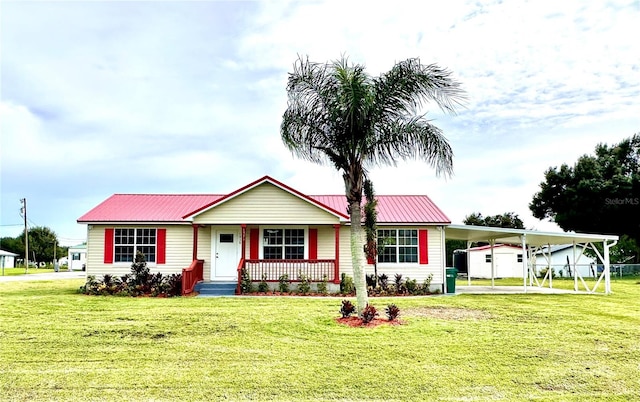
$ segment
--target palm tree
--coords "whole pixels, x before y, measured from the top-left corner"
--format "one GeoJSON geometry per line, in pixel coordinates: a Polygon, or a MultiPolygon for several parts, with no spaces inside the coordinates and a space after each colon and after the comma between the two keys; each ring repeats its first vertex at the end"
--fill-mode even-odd
{"type": "Polygon", "coordinates": [[[298,157],[320,164],[329,163],[343,174],[351,226],[350,238],[354,280],[356,289],[358,312],[362,310],[368,303],[365,275],[363,265],[362,206],[363,184],[368,168],[377,165],[395,165],[397,159],[422,159],[435,168],[437,174],[451,175],[452,171],[452,150],[442,131],[416,112],[423,102],[434,101],[443,111],[455,114],[455,109],[466,99],[459,83],[452,79],[448,71],[434,64],[424,65],[415,57],[398,63],[389,71],[377,77],[368,76],[363,65],[350,65],[344,55],[340,60],[324,64],[312,62],[301,57],[294,63],[294,72],[289,74],[287,87],[288,103],[281,126],[281,134],[284,144],[298,157]]]}

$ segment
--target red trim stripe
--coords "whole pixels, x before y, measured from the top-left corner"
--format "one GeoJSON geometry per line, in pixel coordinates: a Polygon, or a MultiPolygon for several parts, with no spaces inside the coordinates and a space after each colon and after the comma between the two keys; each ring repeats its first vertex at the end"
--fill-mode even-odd
{"type": "Polygon", "coordinates": [[[157,235],[156,242],[157,240],[156,261],[157,264],[166,264],[166,229],[162,228],[163,229],[157,229],[157,235]]]}
{"type": "Polygon", "coordinates": [[[419,230],[418,236],[419,248],[419,264],[428,264],[428,230],[419,230]]]}
{"type": "Polygon", "coordinates": [[[104,238],[104,264],[113,264],[114,246],[114,228],[106,228],[104,238]]]}

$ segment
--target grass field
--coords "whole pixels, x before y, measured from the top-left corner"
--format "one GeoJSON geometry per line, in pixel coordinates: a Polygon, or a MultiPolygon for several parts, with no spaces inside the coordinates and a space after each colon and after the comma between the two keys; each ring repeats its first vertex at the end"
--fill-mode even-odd
{"type": "MultiPolygon", "coordinates": [[[[5,276],[10,276],[25,275],[25,267],[20,267],[18,268],[4,268],[2,271],[0,268],[0,276],[4,275],[5,276]]],[[[54,269],[49,267],[45,268],[37,268],[32,267],[28,270],[27,274],[50,273],[54,272],[54,269]]],[[[63,270],[62,267],[60,270],[63,270]]],[[[64,271],[66,271],[65,267],[64,271]]]]}
{"type": "Polygon", "coordinates": [[[382,313],[389,302],[400,306],[403,325],[355,329],[336,323],[341,298],[252,297],[159,299],[85,296],[76,293],[80,280],[0,283],[0,400],[169,400],[435,400],[460,401],[510,400],[571,401],[598,400],[640,400],[640,285],[637,278],[612,281],[613,295],[469,295],[370,299],[382,313]]]}

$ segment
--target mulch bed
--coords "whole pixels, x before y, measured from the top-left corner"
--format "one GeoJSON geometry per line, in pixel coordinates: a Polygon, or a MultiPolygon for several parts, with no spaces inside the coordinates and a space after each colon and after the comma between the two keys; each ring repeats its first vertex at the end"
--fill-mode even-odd
{"type": "Polygon", "coordinates": [[[404,323],[399,320],[390,321],[386,319],[378,318],[373,319],[372,321],[366,324],[363,323],[362,319],[356,316],[352,316],[345,318],[339,317],[334,320],[340,324],[345,325],[351,327],[363,327],[372,328],[377,327],[383,325],[389,325],[394,326],[401,325],[404,323]]]}

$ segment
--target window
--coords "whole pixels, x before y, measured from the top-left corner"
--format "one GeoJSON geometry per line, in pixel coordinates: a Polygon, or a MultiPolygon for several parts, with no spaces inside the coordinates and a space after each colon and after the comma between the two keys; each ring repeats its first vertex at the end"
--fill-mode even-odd
{"type": "Polygon", "coordinates": [[[418,263],[418,229],[384,229],[378,231],[378,245],[385,248],[378,254],[378,262],[383,263],[418,263]]]}
{"type": "Polygon", "coordinates": [[[263,229],[263,259],[305,259],[305,233],[304,229],[263,229]]]}
{"type": "Polygon", "coordinates": [[[73,253],[72,256],[72,260],[75,261],[80,261],[80,253],[73,253]]]}
{"type": "Polygon", "coordinates": [[[234,236],[231,232],[231,234],[221,233],[219,236],[219,242],[222,243],[233,243],[234,241],[234,236]]]}
{"type": "Polygon", "coordinates": [[[114,262],[133,262],[137,250],[141,251],[145,256],[146,261],[156,263],[156,229],[143,229],[121,228],[114,229],[114,262]]]}
{"type": "Polygon", "coordinates": [[[523,261],[523,254],[517,254],[517,261],[518,263],[522,263],[523,261]]]}
{"type": "Polygon", "coordinates": [[[487,263],[491,263],[492,260],[491,255],[492,254],[486,254],[485,257],[485,262],[487,263]]]}

